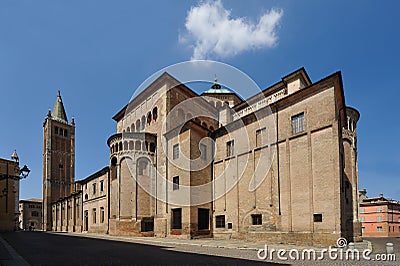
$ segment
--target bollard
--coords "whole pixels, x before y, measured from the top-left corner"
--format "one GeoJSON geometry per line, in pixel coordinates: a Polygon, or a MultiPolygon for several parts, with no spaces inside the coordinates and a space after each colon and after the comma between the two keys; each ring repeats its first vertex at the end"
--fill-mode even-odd
{"type": "Polygon", "coordinates": [[[389,254],[394,254],[394,250],[393,243],[387,243],[386,246],[386,253],[389,254]]]}

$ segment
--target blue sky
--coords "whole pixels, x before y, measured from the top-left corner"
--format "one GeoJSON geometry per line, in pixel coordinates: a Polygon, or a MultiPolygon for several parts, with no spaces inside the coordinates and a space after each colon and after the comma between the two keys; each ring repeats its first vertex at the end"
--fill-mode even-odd
{"type": "MultiPolygon", "coordinates": [[[[169,65],[194,58],[195,41],[204,38],[227,40],[226,31],[214,31],[212,35],[198,35],[193,28],[187,29],[187,19],[190,8],[208,3],[193,1],[54,1],[2,0],[0,5],[0,112],[2,119],[0,134],[0,157],[8,158],[16,148],[22,164],[27,164],[32,170],[29,177],[21,182],[21,198],[41,197],[42,159],[42,125],[48,108],[52,108],[60,87],[69,120],[75,115],[76,126],[76,179],[82,179],[108,164],[107,138],[115,132],[115,122],[110,118],[127,103],[136,88],[153,73],[169,65]]],[[[274,39],[267,36],[258,43],[256,38],[243,36],[235,43],[226,42],[222,52],[214,49],[200,55],[232,65],[246,73],[262,88],[268,87],[295,69],[304,66],[314,82],[338,70],[342,71],[347,105],[356,107],[361,113],[358,131],[360,188],[366,188],[370,197],[382,193],[389,197],[400,199],[399,172],[400,154],[398,113],[400,56],[400,18],[397,13],[400,7],[399,1],[224,1],[220,2],[221,10],[229,12],[229,19],[244,18],[241,25],[258,25],[260,17],[274,10],[281,15],[273,28],[274,39]]],[[[192,26],[201,28],[194,19],[192,26]]]]}

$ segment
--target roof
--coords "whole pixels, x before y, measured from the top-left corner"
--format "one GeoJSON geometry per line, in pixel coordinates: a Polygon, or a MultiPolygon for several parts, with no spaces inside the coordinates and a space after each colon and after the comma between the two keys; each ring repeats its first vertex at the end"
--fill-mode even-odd
{"type": "Polygon", "coordinates": [[[169,89],[179,87],[179,89],[183,90],[194,97],[199,95],[184,84],[177,80],[177,79],[167,72],[164,72],[143,90],[126,105],[116,114],[112,118],[113,120],[118,121],[122,119],[125,115],[125,113],[128,113],[140,103],[146,99],[152,93],[160,88],[163,84],[168,84],[169,89]]]}
{"type": "Polygon", "coordinates": [[[360,205],[378,205],[395,204],[399,204],[400,206],[400,202],[395,200],[383,197],[383,195],[379,195],[378,197],[366,198],[362,199],[362,200],[360,203],[360,205]]]}
{"type": "Polygon", "coordinates": [[[193,119],[187,121],[183,126],[179,125],[165,133],[164,135],[168,140],[171,139],[171,138],[189,130],[193,130],[193,126],[195,126],[199,129],[205,130],[209,132],[211,132],[211,130],[209,128],[205,127],[197,122],[193,119]]]}
{"type": "Polygon", "coordinates": [[[0,162],[7,163],[17,164],[18,166],[19,163],[13,160],[2,158],[0,158],[0,162]]]}
{"type": "MultiPolygon", "coordinates": [[[[276,101],[267,106],[246,115],[236,120],[232,121],[226,125],[215,130],[212,134],[213,138],[219,137],[235,130],[243,125],[248,125],[268,114],[268,112],[265,112],[265,108],[271,108],[273,113],[286,108],[313,95],[329,88],[328,84],[333,84],[334,88],[334,92],[337,98],[338,109],[341,110],[339,115],[342,120],[341,122],[344,123],[344,111],[345,103],[341,72],[338,71],[314,83],[307,86],[306,87],[276,101]]],[[[235,106],[234,109],[240,110],[248,102],[244,102],[235,106]]],[[[275,90],[274,86],[283,85],[278,83],[270,87],[275,90]]],[[[252,99],[255,95],[251,98],[254,103],[256,98],[252,99]]],[[[259,97],[260,93],[255,96],[259,97]]],[[[263,92],[270,90],[269,88],[263,92]]]]}
{"type": "Polygon", "coordinates": [[[103,175],[108,172],[109,172],[109,167],[107,166],[102,169],[91,175],[82,180],[76,181],[76,183],[78,183],[83,184],[88,182],[94,179],[103,175]]]}
{"type": "Polygon", "coordinates": [[[267,96],[271,95],[284,87],[286,87],[289,82],[295,79],[299,79],[304,83],[305,87],[309,87],[313,84],[304,67],[302,67],[285,76],[280,79],[282,80],[266,88],[260,92],[250,97],[241,103],[238,104],[233,108],[237,111],[241,110],[267,96]]]}
{"type": "Polygon", "coordinates": [[[60,91],[58,91],[58,95],[54,106],[52,111],[51,116],[54,120],[57,120],[63,122],[68,123],[68,122],[65,110],[60,93],[60,91]]]}
{"type": "Polygon", "coordinates": [[[20,203],[42,203],[42,199],[34,198],[30,198],[32,199],[20,200],[20,203]]]}

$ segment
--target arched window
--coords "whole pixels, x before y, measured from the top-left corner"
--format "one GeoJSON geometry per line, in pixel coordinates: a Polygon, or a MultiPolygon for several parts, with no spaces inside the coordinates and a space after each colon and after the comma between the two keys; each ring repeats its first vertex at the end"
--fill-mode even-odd
{"type": "Polygon", "coordinates": [[[141,150],[141,143],[138,139],[135,143],[135,150],[141,150]]]}
{"type": "Polygon", "coordinates": [[[131,125],[131,131],[134,132],[135,132],[135,125],[133,122],[131,125]]]}
{"type": "Polygon", "coordinates": [[[142,158],[138,160],[136,166],[137,164],[137,174],[140,175],[145,175],[149,176],[150,174],[150,161],[147,159],[142,158]]]}
{"type": "Polygon", "coordinates": [[[143,144],[143,150],[145,151],[149,151],[149,148],[148,143],[146,140],[143,144]]]}
{"type": "Polygon", "coordinates": [[[118,152],[119,148],[118,150],[118,144],[116,142],[115,147],[115,152],[118,152]]]}
{"type": "Polygon", "coordinates": [[[133,141],[129,141],[129,150],[133,150],[134,148],[134,142],[133,141]]]}
{"type": "Polygon", "coordinates": [[[114,156],[111,160],[111,176],[112,180],[115,180],[117,177],[116,164],[117,166],[117,158],[115,157],[114,156]]]}
{"type": "Polygon", "coordinates": [[[128,143],[126,140],[124,143],[124,150],[128,150],[128,143]]]}
{"type": "Polygon", "coordinates": [[[158,117],[158,108],[156,107],[154,107],[153,110],[152,114],[153,112],[153,120],[156,121],[158,117]]]}
{"type": "Polygon", "coordinates": [[[156,148],[155,145],[155,143],[150,143],[150,152],[154,153],[156,148]]]}
{"type": "Polygon", "coordinates": [[[177,112],[178,123],[180,123],[184,122],[185,117],[185,113],[184,112],[180,107],[177,112]]]}
{"type": "Polygon", "coordinates": [[[123,150],[122,143],[121,141],[119,144],[119,150],[122,151],[123,150]]]}
{"type": "Polygon", "coordinates": [[[136,122],[136,132],[140,132],[140,121],[139,118],[136,122]]]}
{"type": "Polygon", "coordinates": [[[145,128],[146,120],[145,116],[142,116],[141,121],[141,130],[144,130],[145,128]]]}
{"type": "Polygon", "coordinates": [[[148,112],[147,117],[147,124],[150,125],[152,118],[151,112],[148,112]]]}
{"type": "Polygon", "coordinates": [[[204,122],[202,122],[202,126],[206,128],[208,128],[208,125],[204,122]]]}
{"type": "Polygon", "coordinates": [[[208,128],[212,131],[215,129],[213,128],[215,127],[211,126],[208,128]]]}
{"type": "Polygon", "coordinates": [[[126,132],[130,132],[130,127],[128,126],[126,130],[126,132]]]}

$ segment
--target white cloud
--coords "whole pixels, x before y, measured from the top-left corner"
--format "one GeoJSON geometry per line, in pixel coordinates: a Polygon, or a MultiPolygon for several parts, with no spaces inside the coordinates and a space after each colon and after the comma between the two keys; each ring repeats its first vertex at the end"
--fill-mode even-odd
{"type": "Polygon", "coordinates": [[[245,18],[232,18],[230,11],[224,8],[221,0],[216,1],[209,1],[203,2],[196,6],[191,7],[187,15],[186,20],[185,27],[187,31],[185,36],[179,36],[179,41],[184,44],[189,43],[193,43],[193,54],[191,59],[210,59],[211,55],[223,58],[231,57],[245,51],[273,47],[276,45],[278,38],[276,32],[276,28],[283,14],[283,10],[272,9],[262,15],[257,24],[249,21],[245,18]]]}

